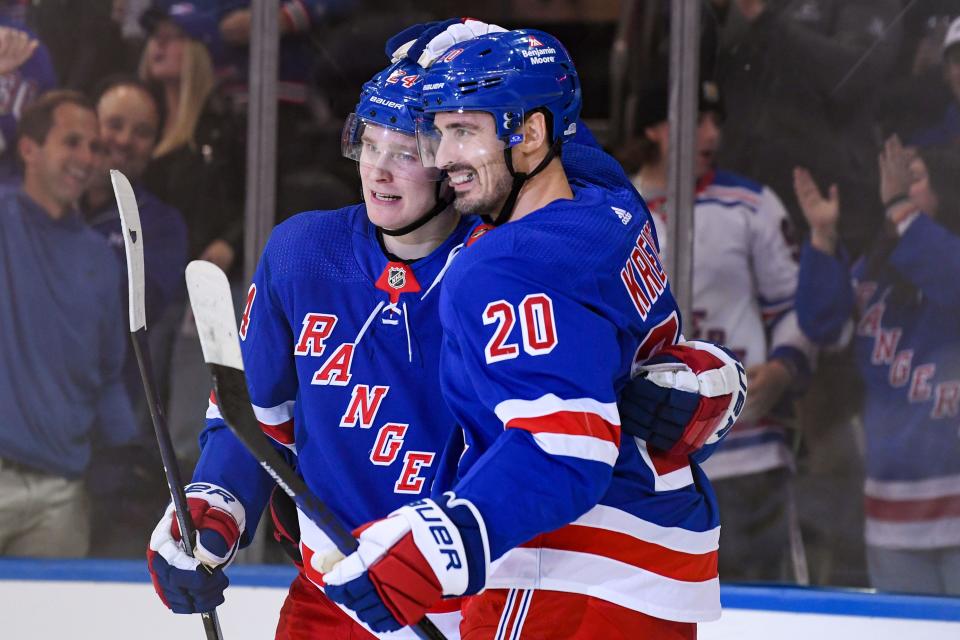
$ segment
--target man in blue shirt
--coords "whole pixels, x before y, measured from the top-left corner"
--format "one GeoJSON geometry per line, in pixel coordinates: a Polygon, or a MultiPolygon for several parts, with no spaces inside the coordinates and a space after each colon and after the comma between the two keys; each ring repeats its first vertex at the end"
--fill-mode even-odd
{"type": "Polygon", "coordinates": [[[120,269],[106,241],[82,222],[75,205],[92,177],[100,147],[96,114],[80,93],[57,91],[42,96],[22,114],[16,148],[25,172],[20,188],[0,194],[0,281],[4,282],[5,304],[0,307],[0,555],[37,556],[85,556],[89,542],[89,517],[82,479],[94,445],[114,446],[127,443],[135,434],[134,420],[121,377],[125,346],[120,297],[120,269]]]}

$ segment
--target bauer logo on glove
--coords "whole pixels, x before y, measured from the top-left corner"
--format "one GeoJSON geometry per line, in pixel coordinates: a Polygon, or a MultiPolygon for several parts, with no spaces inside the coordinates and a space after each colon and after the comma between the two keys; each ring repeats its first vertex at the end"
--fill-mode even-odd
{"type": "MultiPolygon", "coordinates": [[[[489,556],[482,524],[474,508],[448,493],[446,503],[441,505],[431,499],[418,500],[398,509],[386,518],[360,528],[358,550],[327,570],[324,577],[326,595],[332,600],[352,609],[360,619],[376,632],[392,631],[415,623],[445,596],[457,596],[475,593],[483,588],[489,556]]],[[[313,564],[316,570],[328,569],[321,559],[314,559],[313,564]]]]}
{"type": "Polygon", "coordinates": [[[620,407],[623,432],[643,439],[652,446],[673,455],[688,455],[723,438],[733,425],[743,409],[747,390],[745,370],[741,362],[727,349],[708,342],[691,341],[665,347],[639,367],[639,374],[623,391],[620,407]]]}
{"type": "Polygon", "coordinates": [[[147,551],[147,560],[155,590],[165,605],[177,613],[191,613],[211,611],[224,601],[223,592],[229,582],[222,570],[234,559],[245,525],[245,509],[229,491],[216,485],[204,483],[193,483],[185,487],[191,519],[197,531],[193,558],[184,552],[174,506],[170,504],[154,530],[147,551]]]}

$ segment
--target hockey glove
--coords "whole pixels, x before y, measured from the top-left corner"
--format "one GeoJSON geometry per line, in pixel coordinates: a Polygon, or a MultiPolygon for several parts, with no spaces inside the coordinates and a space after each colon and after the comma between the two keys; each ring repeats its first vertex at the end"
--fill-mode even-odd
{"type": "Polygon", "coordinates": [[[704,341],[689,341],[665,347],[639,367],[640,372],[623,391],[619,407],[622,432],[644,439],[649,445],[673,455],[688,455],[723,438],[735,422],[744,406],[747,388],[745,371],[739,360],[725,348],[704,341]]]}
{"type": "MultiPolygon", "coordinates": [[[[441,505],[430,499],[419,500],[399,509],[386,518],[360,528],[359,548],[324,575],[325,593],[332,600],[349,608],[375,632],[393,631],[416,623],[445,596],[458,596],[476,593],[483,589],[489,555],[482,523],[469,503],[454,498],[448,492],[446,504],[441,505]]],[[[314,564],[317,571],[325,568],[314,564]]]]}
{"type": "Polygon", "coordinates": [[[245,512],[240,502],[226,490],[215,485],[195,482],[186,487],[190,516],[198,533],[193,559],[182,550],[180,531],[173,504],[170,504],[152,534],[147,552],[147,560],[155,590],[165,605],[176,613],[193,613],[210,611],[224,602],[223,593],[229,582],[222,569],[232,561],[239,545],[239,539],[245,527],[245,512]]]}
{"type": "Polygon", "coordinates": [[[400,32],[388,40],[386,47],[387,54],[394,63],[402,59],[415,60],[422,68],[427,68],[443,55],[452,45],[471,40],[484,34],[507,31],[502,27],[469,18],[461,18],[414,25],[400,32]]]}

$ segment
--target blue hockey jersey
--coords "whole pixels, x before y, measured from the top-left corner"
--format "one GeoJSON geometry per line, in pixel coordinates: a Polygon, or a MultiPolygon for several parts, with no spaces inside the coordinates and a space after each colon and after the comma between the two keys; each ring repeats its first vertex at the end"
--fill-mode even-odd
{"type": "Polygon", "coordinates": [[[484,523],[489,550],[488,588],[533,588],[587,594],[663,619],[694,622],[718,618],[720,605],[717,566],[719,517],[709,484],[696,462],[664,458],[638,439],[621,436],[616,397],[636,365],[681,335],[679,314],[659,259],[653,223],[645,206],[627,182],[625,189],[605,191],[577,183],[573,200],[558,200],[526,216],[490,231],[462,252],[443,281],[440,308],[444,337],[441,361],[441,389],[463,433],[444,453],[433,495],[449,491],[472,504],[484,523]]]}
{"type": "Polygon", "coordinates": [[[863,420],[866,439],[865,534],[867,543],[878,547],[916,549],[960,546],[960,326],[957,321],[960,310],[960,239],[923,214],[911,223],[884,264],[874,275],[867,274],[863,259],[849,269],[843,260],[805,245],[802,255],[796,307],[801,327],[815,340],[828,345],[840,338],[845,326],[852,335],[855,358],[866,388],[863,420]],[[905,298],[903,283],[911,284],[911,296],[905,298]]]}
{"type": "MultiPolygon", "coordinates": [[[[429,491],[438,451],[449,435],[454,420],[438,400],[439,323],[438,318],[439,282],[474,221],[463,219],[453,234],[432,254],[410,265],[387,260],[362,204],[335,211],[316,211],[300,214],[279,225],[270,238],[251,285],[239,331],[251,399],[264,432],[293,456],[308,486],[350,529],[379,517],[429,491]]],[[[237,493],[248,514],[248,537],[252,535],[273,483],[244,455],[238,461],[240,446],[225,428],[216,405],[211,399],[202,455],[193,478],[226,486],[237,493]]],[[[312,552],[329,550],[331,543],[321,531],[300,516],[306,567],[312,552]]]]}

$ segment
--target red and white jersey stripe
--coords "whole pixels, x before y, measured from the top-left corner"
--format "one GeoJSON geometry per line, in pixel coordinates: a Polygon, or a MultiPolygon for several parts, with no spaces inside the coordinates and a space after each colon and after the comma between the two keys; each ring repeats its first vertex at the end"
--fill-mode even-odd
{"type": "Polygon", "coordinates": [[[506,428],[514,428],[529,431],[539,447],[549,454],[567,456],[606,463],[612,466],[616,462],[620,440],[620,418],[615,404],[599,402],[590,398],[562,399],[553,394],[547,394],[535,400],[522,400],[514,399],[501,402],[495,407],[495,412],[506,428]]]}
{"type": "Polygon", "coordinates": [[[587,594],[663,619],[693,622],[717,619],[720,615],[717,558],[719,527],[707,531],[697,532],[675,527],[665,527],[646,521],[623,510],[601,504],[594,507],[574,522],[554,532],[540,536],[520,547],[512,550],[491,564],[487,588],[543,589],[587,594]]]}
{"type": "Polygon", "coordinates": [[[866,542],[872,546],[909,549],[950,547],[960,546],[960,475],[949,475],[914,481],[881,481],[867,478],[865,485],[866,542]]]}
{"type": "MultiPolygon", "coordinates": [[[[288,401],[272,407],[263,407],[252,405],[254,413],[263,432],[272,439],[296,453],[296,448],[294,440],[294,413],[295,401],[288,401]]],[[[216,400],[215,394],[212,390],[208,402],[208,407],[205,416],[207,420],[219,420],[223,419],[216,400]]]]}

